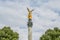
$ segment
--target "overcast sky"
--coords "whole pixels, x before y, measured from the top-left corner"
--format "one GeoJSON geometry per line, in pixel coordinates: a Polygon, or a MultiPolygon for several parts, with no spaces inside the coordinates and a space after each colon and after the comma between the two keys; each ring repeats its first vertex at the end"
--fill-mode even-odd
{"type": "Polygon", "coordinates": [[[50,28],[59,27],[60,29],[60,0],[0,0],[0,28],[2,28],[4,26],[10,26],[12,29],[13,30],[19,33],[20,35],[19,40],[28,40],[28,33],[27,20],[28,22],[27,18],[28,10],[27,12],[27,7],[31,9],[35,9],[34,10],[32,13],[33,17],[32,22],[33,20],[32,34],[33,34],[32,38],[33,36],[33,40],[39,40],[39,39],[42,34],[44,34],[45,31],[50,28]]]}

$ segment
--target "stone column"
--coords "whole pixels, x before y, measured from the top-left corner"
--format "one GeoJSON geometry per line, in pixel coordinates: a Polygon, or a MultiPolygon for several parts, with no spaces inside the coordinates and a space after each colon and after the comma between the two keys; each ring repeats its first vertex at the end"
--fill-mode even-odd
{"type": "Polygon", "coordinates": [[[32,24],[33,24],[31,19],[29,19],[28,24],[28,40],[32,40],[32,24]]]}
{"type": "Polygon", "coordinates": [[[32,40],[32,27],[28,27],[28,40],[32,40]]]}

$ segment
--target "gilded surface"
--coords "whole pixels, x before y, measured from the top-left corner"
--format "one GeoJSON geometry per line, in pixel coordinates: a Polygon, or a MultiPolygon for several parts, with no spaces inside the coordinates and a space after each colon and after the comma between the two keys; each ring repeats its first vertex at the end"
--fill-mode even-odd
{"type": "Polygon", "coordinates": [[[32,19],[32,11],[34,11],[27,8],[28,12],[28,19],[32,19]]]}

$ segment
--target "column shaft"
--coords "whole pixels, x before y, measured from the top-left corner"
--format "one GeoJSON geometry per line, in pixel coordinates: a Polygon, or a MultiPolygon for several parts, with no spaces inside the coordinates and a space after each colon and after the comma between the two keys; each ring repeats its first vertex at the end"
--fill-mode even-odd
{"type": "Polygon", "coordinates": [[[32,27],[28,27],[28,40],[32,40],[32,27]]]}

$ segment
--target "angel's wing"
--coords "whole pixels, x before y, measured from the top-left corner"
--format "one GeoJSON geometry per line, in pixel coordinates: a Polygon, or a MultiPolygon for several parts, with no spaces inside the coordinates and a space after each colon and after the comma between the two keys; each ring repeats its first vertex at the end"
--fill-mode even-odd
{"type": "Polygon", "coordinates": [[[27,9],[29,11],[30,11],[28,7],[27,9]]]}
{"type": "Polygon", "coordinates": [[[27,8],[28,12],[31,12],[35,10],[29,10],[31,9],[27,8]]]}

